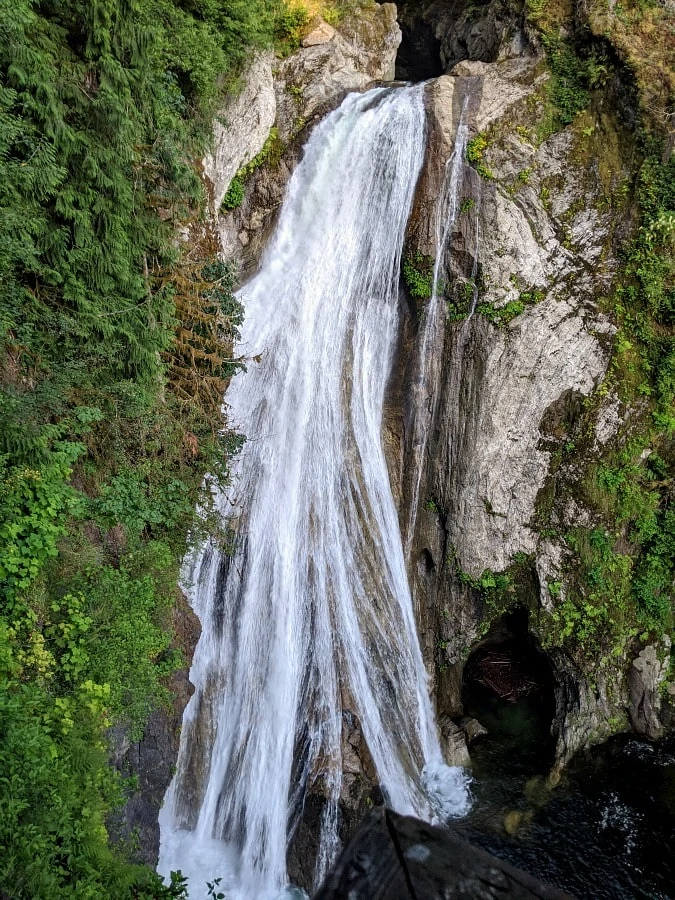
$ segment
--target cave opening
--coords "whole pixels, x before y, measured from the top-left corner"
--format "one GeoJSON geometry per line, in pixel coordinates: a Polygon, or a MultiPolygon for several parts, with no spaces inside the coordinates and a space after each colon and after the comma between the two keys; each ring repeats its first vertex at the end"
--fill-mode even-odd
{"type": "Polygon", "coordinates": [[[395,75],[397,80],[413,82],[419,82],[438,77],[444,73],[444,69],[441,58],[441,41],[436,37],[433,25],[419,17],[411,20],[402,19],[400,23],[402,39],[397,53],[395,75]]]}
{"type": "Polygon", "coordinates": [[[487,731],[472,750],[474,765],[499,768],[503,776],[508,771],[515,777],[547,773],[554,761],[555,739],[551,731],[555,712],[555,682],[551,663],[528,630],[528,609],[518,608],[500,618],[477,649],[471,654],[464,668],[462,687],[462,701],[466,715],[478,720],[487,731]]]}
{"type": "Polygon", "coordinates": [[[464,60],[491,62],[497,61],[502,44],[518,32],[520,25],[520,13],[501,0],[446,0],[442,2],[411,0],[399,0],[397,6],[402,38],[396,60],[396,80],[418,82],[438,77],[449,71],[458,63],[464,60]]]}

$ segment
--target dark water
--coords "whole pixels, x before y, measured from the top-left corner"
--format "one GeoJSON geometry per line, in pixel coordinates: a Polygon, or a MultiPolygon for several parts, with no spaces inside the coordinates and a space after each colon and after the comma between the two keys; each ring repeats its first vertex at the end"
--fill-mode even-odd
{"type": "Polygon", "coordinates": [[[554,788],[547,780],[552,750],[548,734],[548,723],[542,716],[536,698],[511,703],[484,696],[472,711],[491,732],[475,741],[473,747],[475,810],[456,827],[462,836],[538,877],[582,898],[675,898],[675,740],[653,743],[623,735],[575,757],[554,788]]]}

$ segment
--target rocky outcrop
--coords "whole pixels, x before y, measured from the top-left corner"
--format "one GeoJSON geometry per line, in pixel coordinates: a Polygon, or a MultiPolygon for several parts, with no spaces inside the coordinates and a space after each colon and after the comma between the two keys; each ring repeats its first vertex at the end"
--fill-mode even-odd
{"type": "Polygon", "coordinates": [[[255,268],[276,219],[285,188],[306,140],[308,130],[351,91],[361,91],[374,83],[393,79],[396,53],[401,37],[394,3],[366,7],[346,16],[336,28],[321,20],[315,21],[306,35],[299,50],[284,60],[277,60],[271,54],[259,56],[242,78],[245,88],[220,113],[215,127],[216,151],[204,163],[205,173],[213,184],[213,213],[217,218],[224,257],[238,261],[245,276],[255,268]],[[246,176],[242,203],[234,209],[221,208],[221,204],[233,177],[258,156],[261,164],[246,176]]]}
{"type": "Polygon", "coordinates": [[[661,715],[664,699],[661,694],[670,670],[670,659],[671,641],[669,635],[664,635],[660,644],[648,644],[633,661],[629,675],[630,706],[629,711],[631,723],[636,732],[654,740],[662,736],[664,727],[661,715]]]}
{"type": "Polygon", "coordinates": [[[401,35],[397,22],[395,4],[389,3],[364,9],[358,16],[346,17],[336,30],[322,22],[306,37],[301,50],[279,64],[276,74],[278,128],[285,141],[291,137],[299,119],[307,122],[314,116],[323,114],[337,105],[348,92],[362,90],[374,82],[391,81],[394,77],[394,63],[401,35]]]}
{"type": "Polygon", "coordinates": [[[243,88],[220,113],[214,122],[214,134],[213,151],[204,159],[204,173],[212,186],[212,201],[214,210],[218,210],[232,180],[242,166],[251,161],[262,149],[274,124],[276,116],[276,101],[272,71],[274,63],[274,54],[268,53],[256,56],[242,81],[243,88]]]}
{"type": "MultiPolygon", "coordinates": [[[[435,398],[410,564],[422,641],[429,670],[435,674],[439,711],[455,717],[461,715],[461,673],[466,654],[492,619],[482,594],[471,587],[486,571],[501,572],[520,566],[510,602],[529,607],[534,635],[545,640],[549,618],[567,595],[563,576],[570,547],[541,527],[540,506],[550,484],[552,463],[571,440],[571,426],[605,375],[614,327],[598,307],[597,296],[609,289],[616,274],[615,237],[626,221],[605,200],[625,177],[619,124],[606,114],[583,135],[581,122],[542,141],[534,137],[544,110],[546,71],[535,51],[526,49],[526,36],[510,31],[494,62],[463,61],[428,87],[429,148],[408,235],[408,253],[436,254],[434,210],[465,100],[472,136],[482,135],[471,151],[478,172],[466,167],[462,186],[461,211],[443,257],[449,313],[438,346],[437,380],[426,396],[435,398]],[[474,313],[465,298],[478,294],[474,313]],[[602,146],[602,173],[596,167],[602,146]]],[[[559,763],[568,759],[579,747],[605,736],[623,720],[628,698],[619,657],[606,671],[587,673],[583,665],[562,653],[550,657],[559,682],[556,721],[559,763]]],[[[399,392],[411,402],[419,395],[404,386],[415,382],[414,347],[422,330],[410,319],[401,362],[403,385],[399,392]]],[[[553,512],[558,535],[591,515],[570,494],[553,512]]],[[[615,396],[597,405],[599,439],[608,440],[624,414],[615,396]]],[[[405,472],[416,464],[406,441],[406,424],[414,418],[408,409],[400,426],[402,463],[391,465],[392,472],[405,472]]],[[[411,492],[402,478],[402,523],[410,521],[411,492]]]]}
{"type": "Polygon", "coordinates": [[[501,571],[507,568],[517,553],[533,554],[537,549],[539,534],[529,526],[534,516],[536,499],[548,473],[550,452],[539,449],[541,420],[550,405],[570,389],[588,396],[602,374],[608,361],[573,301],[551,297],[517,317],[506,329],[496,329],[478,318],[472,327],[468,340],[462,379],[479,381],[478,389],[468,387],[474,408],[461,407],[459,422],[448,423],[447,445],[453,453],[435,456],[434,482],[445,509],[453,511],[447,522],[448,536],[462,570],[478,578],[485,569],[501,571]],[[442,468],[444,462],[453,470],[449,473],[442,468]]]}
{"type": "Polygon", "coordinates": [[[362,823],[314,900],[397,900],[404,897],[414,897],[420,900],[440,900],[444,898],[518,898],[522,900],[574,900],[569,895],[541,882],[511,865],[460,839],[446,828],[437,828],[417,820],[387,810],[371,813],[362,823]]]}
{"type": "Polygon", "coordinates": [[[414,0],[404,0],[398,4],[403,36],[401,51],[397,60],[397,77],[403,79],[423,80],[448,72],[458,63],[464,60],[492,62],[506,55],[515,55],[526,47],[515,6],[504,0],[489,0],[483,3],[476,3],[471,0],[427,0],[421,3],[414,0]]]}

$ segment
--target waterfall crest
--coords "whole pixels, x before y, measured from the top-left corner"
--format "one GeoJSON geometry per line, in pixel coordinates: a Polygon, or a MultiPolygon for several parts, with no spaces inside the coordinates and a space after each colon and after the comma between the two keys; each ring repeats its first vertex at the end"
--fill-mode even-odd
{"type": "Polygon", "coordinates": [[[221,875],[233,898],[274,897],[286,884],[286,846],[309,784],[318,780],[326,797],[317,875],[331,862],[337,847],[338,802],[342,785],[342,707],[356,712],[387,801],[395,810],[425,818],[462,814],[470,803],[464,771],[443,766],[412,609],[400,531],[381,441],[383,401],[398,329],[398,283],[402,243],[426,143],[422,85],[351,95],[314,130],[287,192],[277,229],[258,274],[241,292],[246,318],[237,352],[257,359],[232,381],[225,397],[230,423],[248,437],[234,467],[232,491],[218,500],[224,516],[234,516],[237,546],[229,558],[207,544],[191,559],[185,585],[203,628],[190,675],[197,689],[185,712],[177,770],[161,812],[160,872],[180,869],[189,876],[196,895],[206,879],[221,875]]]}

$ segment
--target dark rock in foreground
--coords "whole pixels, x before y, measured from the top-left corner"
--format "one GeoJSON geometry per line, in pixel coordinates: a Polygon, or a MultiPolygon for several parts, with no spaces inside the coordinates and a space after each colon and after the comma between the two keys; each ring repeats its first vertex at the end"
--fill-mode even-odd
{"type": "Polygon", "coordinates": [[[413,818],[401,816],[389,810],[377,810],[365,819],[341,855],[335,867],[316,896],[315,900],[433,900],[504,898],[551,900],[573,900],[571,896],[541,882],[511,865],[458,838],[447,829],[435,827],[413,818]]]}

